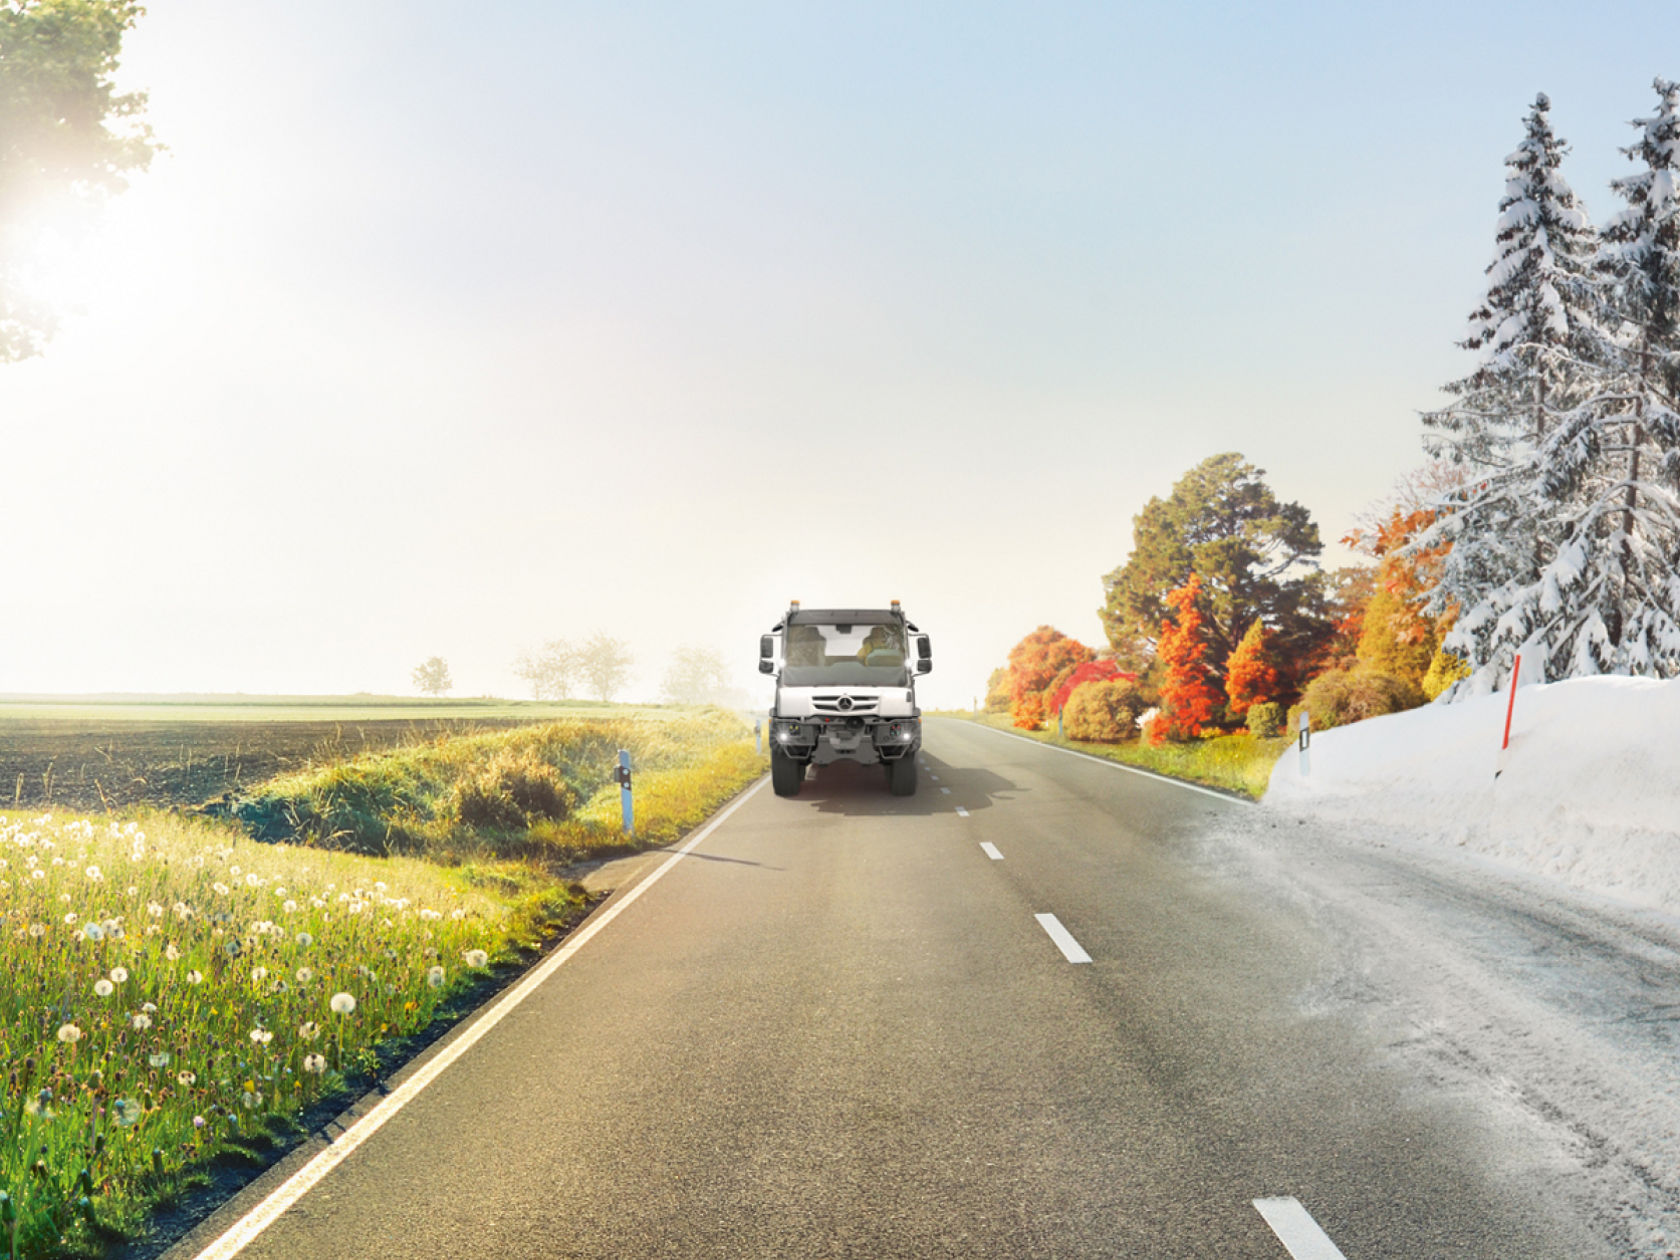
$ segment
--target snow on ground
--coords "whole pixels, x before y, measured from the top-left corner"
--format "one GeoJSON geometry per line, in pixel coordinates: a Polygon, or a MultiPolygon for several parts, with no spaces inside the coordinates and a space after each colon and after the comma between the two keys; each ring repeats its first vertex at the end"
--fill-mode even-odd
{"type": "Polygon", "coordinates": [[[1366,721],[1313,737],[1306,775],[1292,750],[1279,762],[1254,826],[1233,815],[1217,851],[1237,863],[1250,886],[1295,900],[1324,925],[1334,961],[1302,1008],[1358,1015],[1432,1102],[1480,1117],[1489,1135],[1489,1169],[1585,1225],[1600,1241],[1580,1256],[1680,1257],[1680,683],[1597,677],[1517,689],[1509,754],[1498,752],[1508,696],[1501,694],[1366,721]]]}
{"type": "Polygon", "coordinates": [[[1497,776],[1508,692],[1372,719],[1312,736],[1305,775],[1296,752],[1287,752],[1275,767],[1264,803],[1268,807],[1339,823],[1377,825],[1414,843],[1457,846],[1573,886],[1680,915],[1680,682],[1601,677],[1517,688],[1505,769],[1497,776]]]}

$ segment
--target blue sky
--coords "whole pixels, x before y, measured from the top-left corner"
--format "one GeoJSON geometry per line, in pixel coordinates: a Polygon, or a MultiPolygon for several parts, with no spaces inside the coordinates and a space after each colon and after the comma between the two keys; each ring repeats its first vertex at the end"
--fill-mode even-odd
{"type": "Polygon", "coordinates": [[[450,659],[459,693],[511,693],[519,647],[603,629],[632,641],[650,695],[673,648],[709,645],[734,656],[748,685],[756,637],[790,598],[852,605],[899,597],[937,638],[931,700],[965,704],[1015,640],[1043,621],[1099,642],[1100,577],[1128,553],[1132,515],[1205,455],[1242,450],[1334,540],[1421,457],[1416,416],[1468,362],[1455,347],[1490,253],[1503,167],[1537,89],[1575,152],[1564,172],[1600,220],[1655,74],[1680,75],[1680,9],[1618,4],[1584,25],[1577,5],[1134,6],[298,3],[155,0],[128,45],[123,80],[152,91],[151,121],[169,149],[63,266],[60,297],[80,307],[43,360],[0,370],[13,560],[0,636],[0,691],[122,689],[405,690],[411,665],[436,652],[450,659]]]}

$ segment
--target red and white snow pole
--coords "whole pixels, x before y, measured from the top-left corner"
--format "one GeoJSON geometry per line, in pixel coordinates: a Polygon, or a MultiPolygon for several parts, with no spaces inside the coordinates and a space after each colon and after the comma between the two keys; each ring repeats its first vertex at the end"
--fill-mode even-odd
{"type": "Polygon", "coordinates": [[[1508,755],[1510,732],[1515,696],[1522,658],[1520,652],[1515,655],[1512,672],[1508,685],[1509,693],[1501,747],[1495,776],[1496,780],[1506,767],[1508,755]]]}

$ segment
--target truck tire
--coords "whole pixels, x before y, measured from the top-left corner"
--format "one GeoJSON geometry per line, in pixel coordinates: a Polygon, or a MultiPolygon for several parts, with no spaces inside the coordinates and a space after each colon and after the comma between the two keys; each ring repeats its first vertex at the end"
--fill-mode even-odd
{"type": "Polygon", "coordinates": [[[908,752],[901,757],[887,763],[887,774],[890,793],[895,796],[913,796],[917,789],[917,768],[913,752],[908,752]]]}
{"type": "Polygon", "coordinates": [[[771,763],[772,785],[776,795],[784,797],[792,797],[798,794],[805,775],[805,763],[785,754],[773,747],[770,755],[771,763]]]}

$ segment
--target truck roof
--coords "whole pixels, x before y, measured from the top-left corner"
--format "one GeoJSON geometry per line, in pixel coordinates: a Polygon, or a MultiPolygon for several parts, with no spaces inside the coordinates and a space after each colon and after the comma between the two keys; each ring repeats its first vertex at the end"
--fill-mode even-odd
{"type": "Polygon", "coordinates": [[[802,608],[787,618],[787,624],[843,624],[877,622],[904,618],[901,609],[806,609],[802,608]]]}

